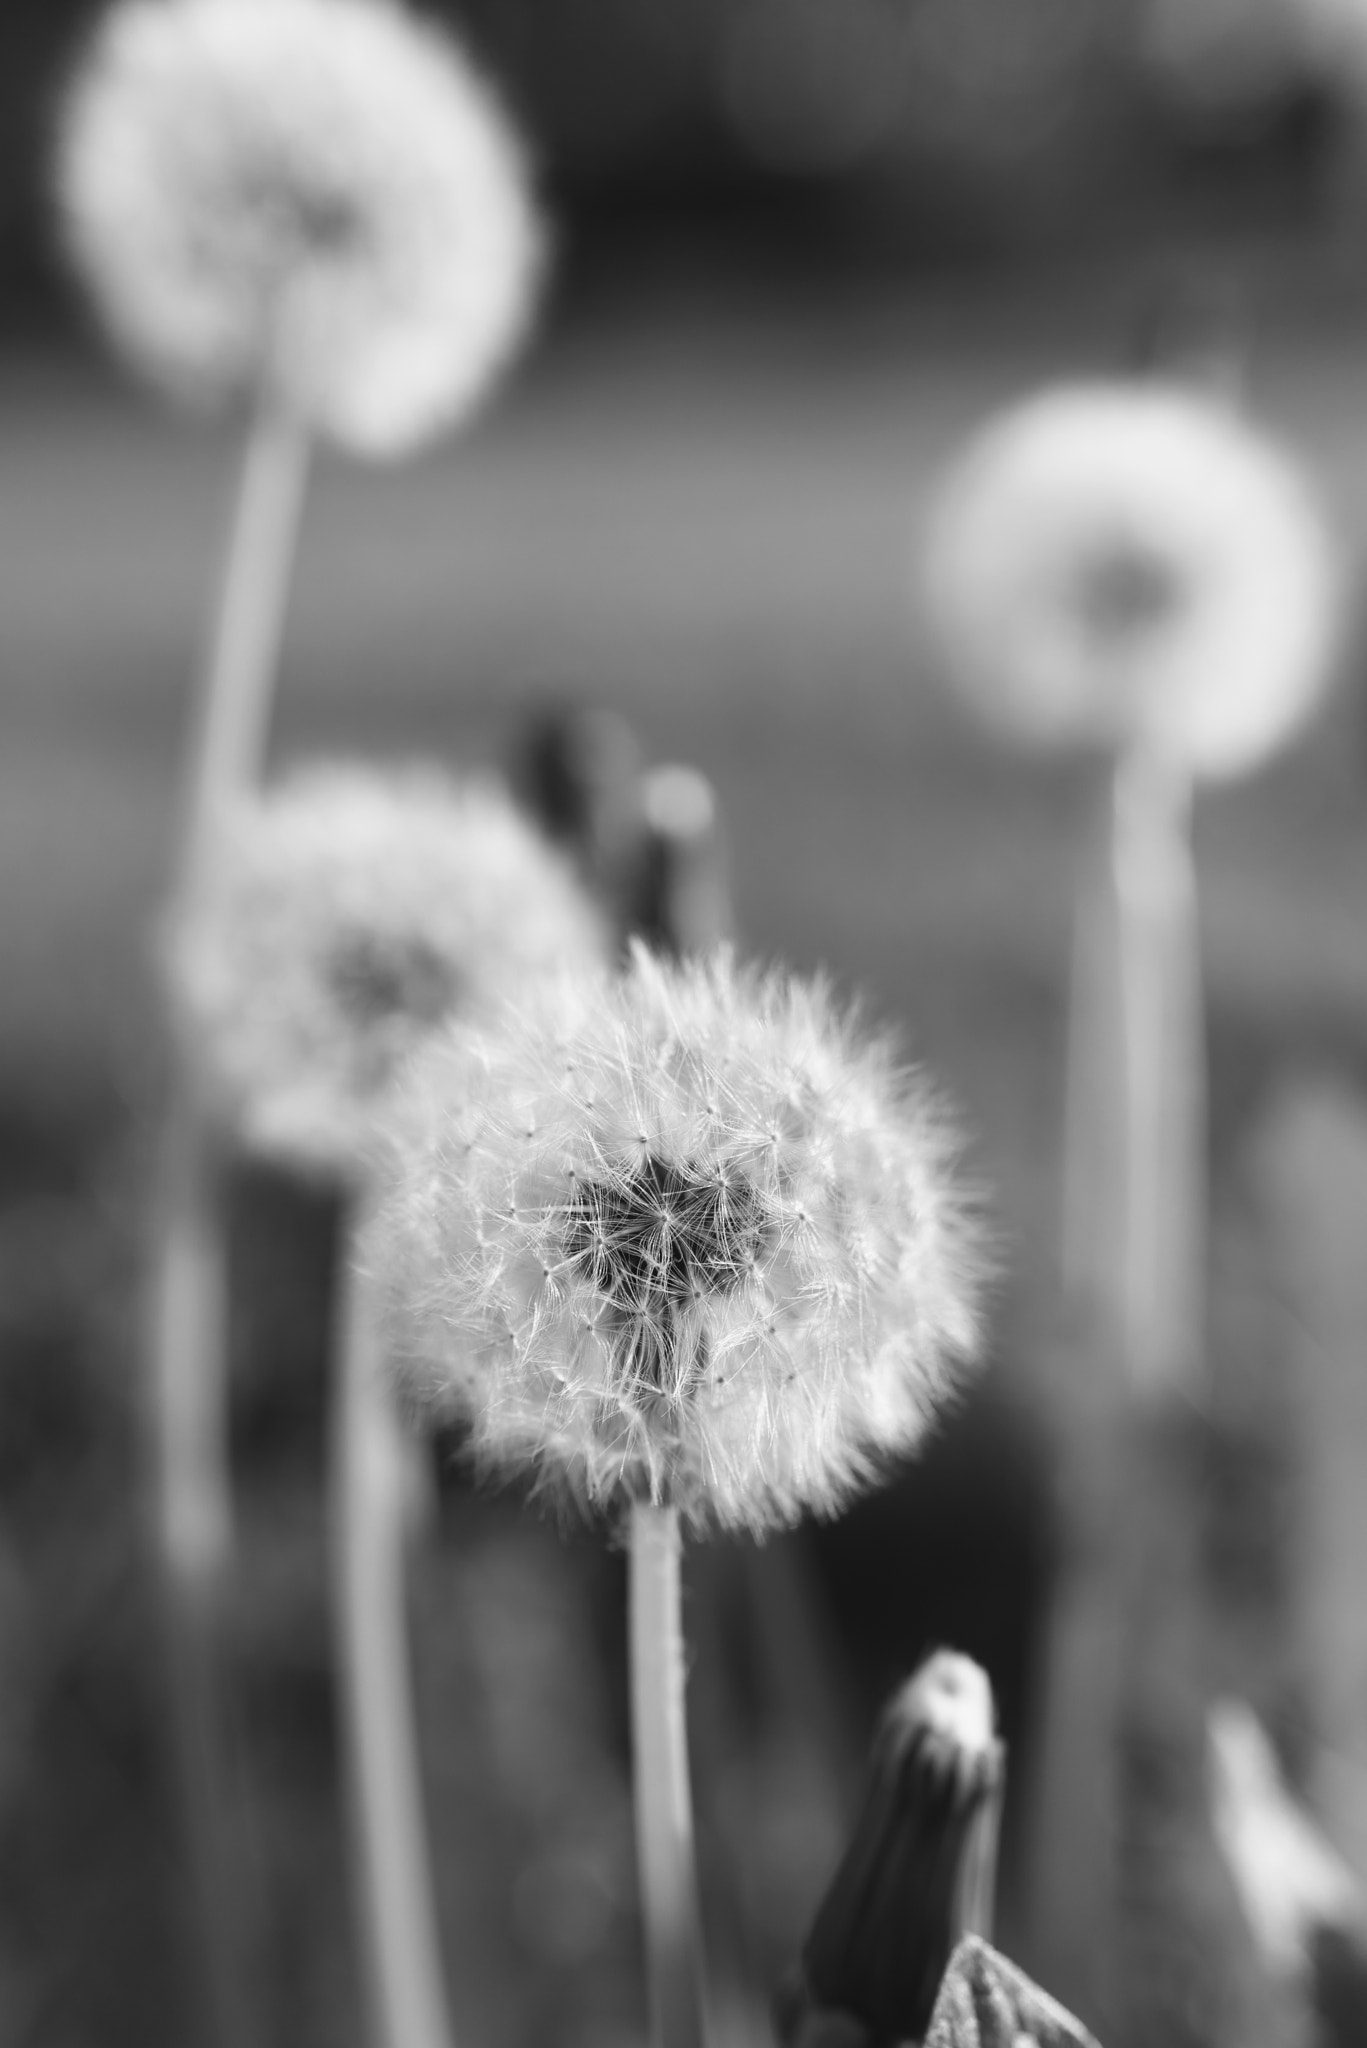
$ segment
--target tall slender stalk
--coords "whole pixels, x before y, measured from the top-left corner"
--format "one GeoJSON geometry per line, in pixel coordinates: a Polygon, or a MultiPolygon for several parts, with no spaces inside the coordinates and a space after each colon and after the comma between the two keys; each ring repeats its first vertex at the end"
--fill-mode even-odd
{"type": "Polygon", "coordinates": [[[358,1906],[374,2039],[379,2048],[448,2048],[451,2040],[422,1806],[405,1612],[405,1533],[409,1492],[404,1439],[382,1366],[367,1282],[353,1271],[346,1284],[332,1453],[333,1547],[348,1786],[357,1845],[358,1906]]]}
{"type": "Polygon", "coordinates": [[[225,1383],[226,1265],[219,1180],[189,1101],[175,1101],[163,1140],[158,1224],[159,1244],[150,1309],[152,1324],[154,1457],[160,1478],[158,1537],[163,1569],[175,1757],[187,1831],[201,1958],[216,2039],[227,2048],[257,2039],[243,1908],[243,1846],[232,1764],[220,1738],[220,1607],[230,1528],[222,1391],[225,1383]]]}
{"type": "Polygon", "coordinates": [[[1121,1729],[1171,1724],[1171,1700],[1191,1679],[1191,1586],[1181,1582],[1196,1564],[1175,1413],[1190,1392],[1200,1359],[1205,1198],[1204,1064],[1195,886],[1190,843],[1190,778],[1179,768],[1137,748],[1118,761],[1082,856],[1075,935],[1065,1156],[1064,1283],[1081,1319],[1086,1348],[1059,1419],[1064,1551],[1049,1632],[1043,1742],[1035,1773],[1032,1873],[1036,1965],[1085,2015],[1100,2021],[1118,1991],[1113,1950],[1119,1853],[1127,1827],[1121,1779],[1121,1729]]]}
{"type": "Polygon", "coordinates": [[[1202,1352],[1204,1246],[1206,1233],[1204,1056],[1195,879],[1190,840],[1191,781],[1184,769],[1136,748],[1118,763],[1114,786],[1113,875],[1118,924],[1122,1011],[1122,1098],[1125,1109],[1126,1192],[1120,1294],[1115,1309],[1131,1391],[1142,1402],[1189,1390],[1202,1352]]]}
{"type": "MultiPolygon", "coordinates": [[[[218,1674],[219,1599],[233,1544],[227,1424],[226,1250],[213,1147],[182,1067],[173,1067],[156,1218],[149,1369],[157,1508],[176,1745],[215,2021],[223,2048],[238,2048],[253,2037],[245,1991],[241,1921],[247,1885],[232,1819],[218,1674]]],[[[264,751],[279,644],[307,465],[307,441],[297,421],[263,400],[249,437],[215,624],[209,643],[186,779],[178,886],[205,859],[216,819],[232,796],[255,781],[264,751]]]]}
{"type": "Polygon", "coordinates": [[[1116,1060],[1121,1028],[1119,938],[1114,882],[1114,770],[1106,773],[1099,787],[1089,784],[1081,825],[1074,891],[1066,1045],[1062,1186],[1061,1273],[1064,1296],[1075,1316],[1094,1315],[1107,1270],[1113,1267],[1122,1232],[1124,1116],[1117,1087],[1116,1060]]]}
{"type": "Polygon", "coordinates": [[[309,464],[309,437],[298,417],[266,396],[259,401],[248,437],[217,606],[196,713],[183,821],[186,866],[203,857],[205,840],[222,805],[258,780],[266,749],[282,633],[309,464]]]}
{"type": "Polygon", "coordinates": [[[680,1610],[681,1544],[675,1511],[638,1502],[632,1506],[630,1525],[630,1642],[632,1723],[638,1865],[655,2048],[705,2048],[706,2026],[684,1698],[684,1659],[680,1610]]]}

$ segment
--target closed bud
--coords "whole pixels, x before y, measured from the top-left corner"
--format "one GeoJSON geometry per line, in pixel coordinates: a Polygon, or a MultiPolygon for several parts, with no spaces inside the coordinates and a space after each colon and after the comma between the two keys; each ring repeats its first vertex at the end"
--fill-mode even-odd
{"type": "Polygon", "coordinates": [[[837,2014],[857,2022],[868,2047],[920,2039],[926,2030],[948,1960],[962,1933],[988,1919],[996,1817],[1003,1775],[1003,1748],[995,1734],[991,1687],[981,1668],[965,1656],[942,1649],[929,1658],[888,1704],[874,1742],[870,1782],[849,1846],[815,1918],[802,1955],[802,1996],[777,2017],[790,2048],[803,2048],[837,2014]]]}

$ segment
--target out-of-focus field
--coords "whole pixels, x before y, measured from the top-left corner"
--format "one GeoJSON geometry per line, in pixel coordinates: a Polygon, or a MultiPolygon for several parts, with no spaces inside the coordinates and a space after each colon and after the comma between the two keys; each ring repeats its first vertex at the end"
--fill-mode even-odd
{"type": "MultiPolygon", "coordinates": [[[[984,409],[1048,375],[1114,367],[1128,339],[1118,314],[968,301],[642,318],[554,338],[468,440],[393,472],[322,461],[308,512],[285,659],[279,752],[359,748],[504,761],[528,706],[560,686],[627,713],[653,757],[691,760],[716,781],[727,822],[740,927],[753,946],[859,986],[958,1100],[976,1173],[991,1190],[1004,1267],[989,1418],[949,1436],[927,1466],[923,1514],[911,1480],[826,1552],[851,1631],[871,1615],[873,1648],[834,1683],[857,1726],[933,1625],[1005,1657],[1016,1708],[1029,1671],[1015,1615],[981,1607],[989,1580],[1010,1609],[1014,1431],[1012,1374],[1051,1253],[1062,1009],[1078,779],[1006,757],[964,727],[938,691],[917,629],[911,561],[935,472],[984,409]]],[[[166,1802],[148,1573],[137,1527],[136,1404],[129,1384],[140,1117],[156,1062],[148,937],[173,838],[177,747],[235,469],[231,436],[171,421],[85,365],[22,362],[0,375],[0,1497],[0,2035],[27,2044],[190,2042],[178,1852],[166,1802]]],[[[1307,744],[1252,786],[1205,798],[1198,831],[1211,988],[1217,1165],[1269,1075],[1303,1061],[1353,1062],[1367,1042],[1367,720],[1351,654],[1340,698],[1307,744]]],[[[638,2008],[573,1995],[596,1953],[602,1980],[633,1977],[628,1936],[554,1916],[577,1885],[573,1827],[548,1790],[483,1811],[489,1842],[446,1841],[442,1864],[469,2039],[494,2044],[629,2039],[638,2008]],[[522,1901],[510,1923],[491,1903],[500,1886],[522,1901]],[[569,1849],[544,1849],[552,1808],[569,1849]]],[[[348,2039],[355,2023],[335,1840],[311,1742],[325,1727],[315,1492],[261,1488],[278,1542],[265,1663],[295,1655],[300,1683],[262,1736],[280,1920],[264,1938],[273,2012],[296,2048],[348,2039]]],[[[423,1582],[424,1611],[441,1615],[444,1585],[486,1649],[489,1723],[433,1731],[439,1796],[467,1827],[482,1756],[496,1779],[500,1721],[583,1657],[582,1728],[616,1725],[593,1691],[612,1659],[588,1657],[556,1616],[552,1539],[525,1552],[499,1519],[468,1528],[455,1518],[490,1570],[423,1582]],[[527,1626],[498,1635],[498,1588],[527,1626]]],[[[1319,472],[1353,560],[1367,541],[1367,343],[1359,331],[1277,321],[1259,346],[1254,400],[1319,472]]],[[[790,1887],[771,1932],[781,1948],[811,1903],[813,1850],[777,1831],[766,1867],[790,1887]]],[[[523,1729],[524,1757],[563,1743],[563,1780],[589,1769],[563,1723],[523,1729]]],[[[777,1804],[802,1829],[800,1767],[777,1804]]],[[[445,1681],[456,1697],[471,1673],[454,1648],[445,1681]]],[[[599,1819],[621,1790],[609,1771],[599,1819]]]]}
{"type": "MultiPolygon", "coordinates": [[[[1006,757],[963,730],[918,649],[911,564],[917,529],[937,468],[987,407],[1047,375],[1114,368],[1127,343],[1119,318],[985,306],[651,322],[549,345],[474,433],[412,466],[374,471],[325,459],[309,509],[284,668],[280,749],[438,746],[460,759],[499,758],[529,697],[562,683],[626,710],[655,754],[692,759],[717,780],[729,824],[742,925],[757,945],[861,979],[957,1082],[983,1080],[961,1033],[964,976],[1026,976],[1053,990],[1066,931],[1070,806],[1059,774],[1006,757]]],[[[26,1064],[105,1058],[142,1026],[146,967],[138,946],[171,844],[174,758],[235,471],[231,438],[173,420],[90,373],[17,366],[0,383],[0,911],[8,965],[0,995],[0,1046],[26,1064]]],[[[1367,970],[1355,923],[1366,840],[1358,828],[1367,739],[1359,692],[1289,765],[1204,807],[1201,840],[1216,988],[1274,1006],[1359,999],[1367,970]]],[[[1312,462],[1340,519],[1350,558],[1367,532],[1367,352],[1360,336],[1274,332],[1259,345],[1255,403],[1312,462]]],[[[993,1130],[994,1106],[974,1102],[974,1123],[993,1130]]]]}

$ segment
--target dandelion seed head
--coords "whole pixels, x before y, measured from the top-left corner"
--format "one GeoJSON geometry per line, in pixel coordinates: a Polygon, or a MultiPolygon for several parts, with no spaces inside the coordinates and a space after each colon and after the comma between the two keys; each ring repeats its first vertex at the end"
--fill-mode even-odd
{"type": "Polygon", "coordinates": [[[675,1505],[694,1524],[761,1530],[835,1508],[888,1457],[916,1445],[975,1345],[980,1235],[954,1174],[955,1140],[925,1083],[898,1069],[885,1043],[861,1039],[823,985],[740,966],[723,950],[704,962],[666,966],[638,947],[620,981],[584,976],[543,983],[475,1031],[438,1034],[414,1063],[392,1107],[390,1148],[359,1255],[379,1291],[395,1364],[418,1401],[467,1417],[476,1453],[492,1468],[525,1469],[604,1508],[629,1498],[675,1505]]]}
{"type": "Polygon", "coordinates": [[[518,147],[492,95],[450,38],[386,0],[121,0],[105,18],[68,93],[59,137],[58,202],[69,246],[112,335],[141,369],[192,400],[215,401],[242,389],[265,388],[320,433],[363,455],[399,454],[455,420],[480,397],[525,328],[539,266],[539,240],[518,147]]]}
{"type": "Polygon", "coordinates": [[[1339,633],[1338,571],[1327,527],[1297,466],[1270,439],[1226,408],[1182,388],[1120,383],[1063,387],[1027,399],[984,430],[946,480],[931,516],[923,580],[930,621],[948,674],[983,720],[1028,744],[1116,749],[1140,744],[1203,776],[1246,773],[1274,751],[1312,711],[1327,682],[1339,633]]]}
{"type": "Polygon", "coordinates": [[[375,1104],[412,1048],[442,1019],[472,1016],[536,975],[576,962],[602,963],[609,949],[604,927],[567,867],[493,782],[457,782],[425,767],[390,772],[334,763],[297,771],[272,791],[238,804],[174,913],[165,950],[168,984],[180,1038],[209,1101],[248,1147],[326,1175],[351,1171],[363,1154],[375,1104]]]}

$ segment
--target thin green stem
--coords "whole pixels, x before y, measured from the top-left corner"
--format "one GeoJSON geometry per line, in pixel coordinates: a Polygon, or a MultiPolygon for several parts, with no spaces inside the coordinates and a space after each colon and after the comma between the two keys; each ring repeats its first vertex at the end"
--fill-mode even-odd
{"type": "Polygon", "coordinates": [[[352,1272],[345,1287],[332,1452],[332,1532],[348,1787],[357,1848],[355,1867],[368,1989],[376,2048],[449,2048],[451,2043],[423,1810],[405,1612],[405,1537],[409,1492],[403,1432],[382,1366],[370,1290],[363,1276],[352,1272]]]}
{"type": "Polygon", "coordinates": [[[655,2048],[703,2048],[707,2036],[684,1697],[684,1660],[680,1611],[681,1549],[677,1515],[672,1509],[633,1503],[630,1524],[630,1642],[632,1726],[638,1866],[655,2048]]]}

